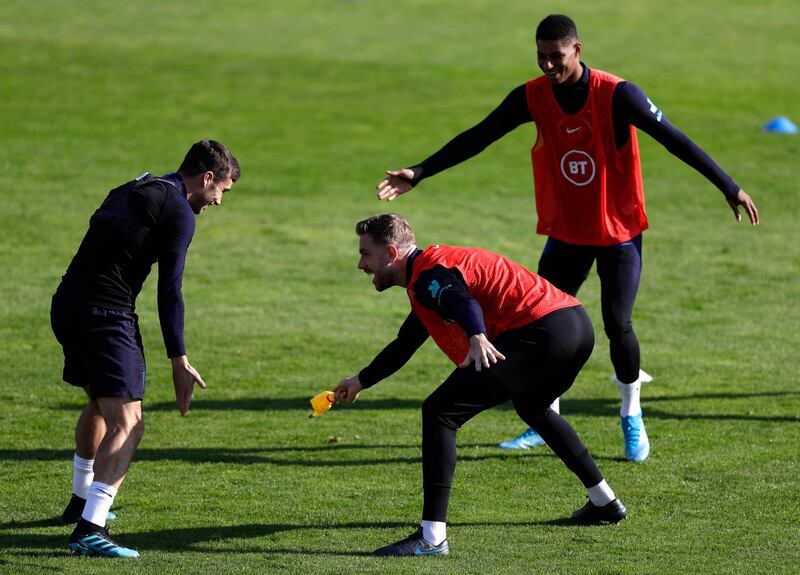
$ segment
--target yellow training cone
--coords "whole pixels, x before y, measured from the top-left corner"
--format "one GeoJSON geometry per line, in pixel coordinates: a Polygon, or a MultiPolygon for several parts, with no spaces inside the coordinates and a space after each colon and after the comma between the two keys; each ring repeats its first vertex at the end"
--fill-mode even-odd
{"type": "Polygon", "coordinates": [[[312,398],[310,401],[313,411],[312,415],[309,417],[318,417],[331,408],[335,401],[335,397],[333,391],[323,391],[312,398]]]}

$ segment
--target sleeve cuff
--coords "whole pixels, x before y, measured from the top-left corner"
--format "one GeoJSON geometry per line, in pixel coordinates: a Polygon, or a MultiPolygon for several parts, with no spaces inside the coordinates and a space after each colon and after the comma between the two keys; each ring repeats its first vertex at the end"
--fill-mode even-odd
{"type": "Polygon", "coordinates": [[[361,384],[363,389],[369,388],[375,385],[378,381],[375,376],[370,373],[369,367],[366,367],[358,373],[359,380],[361,384]]]}

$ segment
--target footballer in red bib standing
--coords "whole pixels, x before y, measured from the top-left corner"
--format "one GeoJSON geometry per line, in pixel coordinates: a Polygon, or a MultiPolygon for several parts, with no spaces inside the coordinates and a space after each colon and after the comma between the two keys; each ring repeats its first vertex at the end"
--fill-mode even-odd
{"type": "MultiPolygon", "coordinates": [[[[550,15],[540,22],[536,31],[537,63],[544,75],[519,85],[482,121],[461,133],[424,161],[404,169],[390,170],[378,186],[378,198],[391,201],[414,188],[419,182],[470,158],[523,123],[535,122],[537,135],[531,150],[537,213],[537,232],[548,237],[538,264],[538,274],[568,294],[576,295],[595,263],[600,282],[602,317],[616,383],[621,397],[620,417],[626,459],[639,463],[650,455],[650,442],[646,432],[640,402],[640,386],[653,378],[640,368],[640,348],[631,319],[642,267],[642,233],[648,228],[636,128],[648,134],[678,158],[699,172],[720,190],[739,222],[741,207],[752,225],[760,223],[757,207],[748,194],[693,141],[676,128],[636,84],[581,63],[582,47],[574,21],[565,15],[550,15]]],[[[501,448],[518,449],[543,445],[546,440],[531,427],[514,439],[500,443],[501,448]]],[[[551,407],[558,412],[558,398],[551,407]]]]}

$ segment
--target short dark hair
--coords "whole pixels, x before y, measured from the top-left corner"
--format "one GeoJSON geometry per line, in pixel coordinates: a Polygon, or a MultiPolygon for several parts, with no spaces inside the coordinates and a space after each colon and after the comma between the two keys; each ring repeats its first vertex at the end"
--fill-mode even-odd
{"type": "Polygon", "coordinates": [[[355,229],[356,233],[360,236],[369,234],[374,242],[381,245],[393,244],[399,248],[406,248],[414,245],[416,241],[414,233],[410,225],[402,216],[395,214],[383,214],[373,216],[357,223],[355,229]]]}
{"type": "Polygon", "coordinates": [[[579,40],[576,24],[570,17],[560,14],[550,14],[539,23],[536,32],[536,40],[552,40],[564,42],[564,41],[579,40]]]}
{"type": "Polygon", "coordinates": [[[193,144],[187,153],[178,171],[183,174],[190,177],[209,171],[213,171],[215,181],[230,178],[234,183],[240,178],[240,167],[238,162],[229,150],[220,142],[213,140],[203,140],[193,144]]]}

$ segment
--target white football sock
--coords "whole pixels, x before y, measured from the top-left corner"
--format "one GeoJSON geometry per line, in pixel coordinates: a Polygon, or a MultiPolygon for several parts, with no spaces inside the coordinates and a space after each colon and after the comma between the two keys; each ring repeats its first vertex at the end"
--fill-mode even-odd
{"type": "Polygon", "coordinates": [[[94,473],[93,468],[94,459],[84,459],[80,457],[75,453],[73,461],[73,493],[81,498],[86,499],[89,487],[93,480],[94,473]]]}
{"type": "Polygon", "coordinates": [[[423,537],[430,545],[440,545],[446,538],[446,522],[422,520],[421,523],[423,537]]]}
{"type": "Polygon", "coordinates": [[[615,499],[616,499],[615,494],[605,480],[604,480],[595,486],[588,489],[588,495],[591,502],[598,507],[603,507],[615,499]]]}
{"type": "Polygon", "coordinates": [[[623,417],[637,415],[641,413],[640,396],[641,380],[638,379],[631,383],[626,384],[621,382],[617,379],[618,386],[620,391],[621,399],[621,404],[620,415],[623,417]]]}
{"type": "Polygon", "coordinates": [[[82,518],[96,525],[103,527],[105,526],[108,514],[118,490],[114,487],[97,481],[93,481],[89,488],[88,492],[87,501],[82,514],[82,518]]]}

